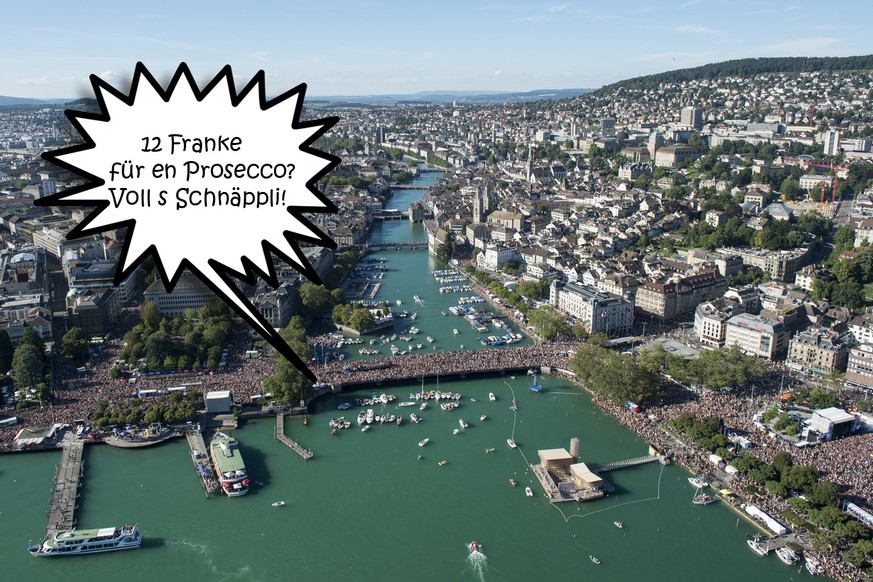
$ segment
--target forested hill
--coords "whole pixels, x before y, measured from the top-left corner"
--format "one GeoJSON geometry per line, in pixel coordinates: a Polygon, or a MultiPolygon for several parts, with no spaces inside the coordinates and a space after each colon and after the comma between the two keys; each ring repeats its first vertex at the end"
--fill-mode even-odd
{"type": "Polygon", "coordinates": [[[601,88],[596,93],[611,92],[619,88],[632,89],[646,89],[657,88],[660,83],[678,83],[704,79],[714,79],[729,76],[751,76],[763,73],[794,73],[820,71],[832,71],[873,69],[873,55],[845,57],[794,57],[752,58],[733,60],[710,64],[692,68],[682,69],[624,80],[601,88]]]}

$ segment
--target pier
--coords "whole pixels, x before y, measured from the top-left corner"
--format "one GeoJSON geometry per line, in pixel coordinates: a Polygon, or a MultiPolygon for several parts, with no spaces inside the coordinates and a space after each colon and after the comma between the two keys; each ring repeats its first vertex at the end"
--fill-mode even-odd
{"type": "Polygon", "coordinates": [[[198,430],[190,429],[186,432],[186,436],[191,452],[191,457],[196,471],[201,479],[207,497],[211,494],[218,491],[219,487],[208,451],[202,435],[198,430]]]}
{"type": "Polygon", "coordinates": [[[284,414],[276,414],[276,431],[275,435],[276,439],[298,454],[305,460],[309,460],[314,456],[312,452],[305,449],[295,441],[286,436],[284,432],[284,414]]]}
{"type": "Polygon", "coordinates": [[[45,531],[47,537],[53,537],[58,533],[72,529],[75,524],[75,511],[78,505],[78,490],[82,479],[84,466],[83,459],[84,441],[77,439],[69,433],[62,444],[62,457],[56,471],[47,525],[45,531]]]}
{"type": "Polygon", "coordinates": [[[595,469],[594,472],[600,474],[615,470],[659,461],[661,459],[657,456],[647,455],[640,457],[614,462],[595,469]]]}

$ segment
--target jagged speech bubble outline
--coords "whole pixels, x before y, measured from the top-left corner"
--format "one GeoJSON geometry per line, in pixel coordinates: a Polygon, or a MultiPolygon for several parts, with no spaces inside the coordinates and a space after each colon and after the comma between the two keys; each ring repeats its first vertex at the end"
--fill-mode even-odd
{"type": "Polygon", "coordinates": [[[101,112],[93,113],[68,110],[64,112],[85,143],[44,153],[43,158],[86,179],[87,183],[35,201],[38,206],[92,206],[97,207],[67,235],[70,240],[125,226],[128,231],[113,282],[118,285],[152,254],[167,291],[171,292],[187,267],[311,381],[315,375],[244,295],[233,279],[255,285],[258,276],[274,287],[279,286],[271,255],[279,257],[316,284],[320,278],[300,251],[299,241],[336,249],[336,243],[312,225],[301,213],[308,212],[336,213],[338,209],[316,188],[316,183],[340,162],[339,158],[312,148],[312,143],[339,120],[335,116],[301,123],[300,116],[306,87],[303,83],[272,99],[265,98],[265,71],[259,71],[237,92],[229,64],[200,90],[187,64],[181,63],[164,90],[143,63],[137,63],[127,96],[93,74],[90,78],[101,112]]]}

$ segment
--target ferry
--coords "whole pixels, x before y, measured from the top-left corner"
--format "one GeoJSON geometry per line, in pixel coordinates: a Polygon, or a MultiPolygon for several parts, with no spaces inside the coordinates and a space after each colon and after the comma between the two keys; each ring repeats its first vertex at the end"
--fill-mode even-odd
{"type": "Polygon", "coordinates": [[[32,556],[49,556],[78,555],[139,548],[142,542],[142,535],[137,529],[137,525],[125,525],[121,527],[109,527],[105,528],[62,531],[41,543],[27,548],[32,556]]]}
{"type": "Polygon", "coordinates": [[[239,444],[234,438],[218,431],[210,444],[210,451],[215,470],[223,492],[230,497],[243,496],[248,492],[250,482],[247,476],[246,467],[238,448],[239,444]]]}
{"type": "Polygon", "coordinates": [[[508,438],[506,441],[509,447],[514,449],[515,447],[516,449],[517,445],[513,438],[508,438]]]}

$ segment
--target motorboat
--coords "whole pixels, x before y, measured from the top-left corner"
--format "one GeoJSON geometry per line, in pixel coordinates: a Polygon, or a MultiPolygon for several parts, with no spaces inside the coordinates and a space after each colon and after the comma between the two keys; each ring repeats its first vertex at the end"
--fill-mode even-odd
{"type": "Polygon", "coordinates": [[[468,548],[470,552],[471,553],[480,551],[480,547],[478,543],[474,540],[468,544],[468,548]]]}
{"type": "Polygon", "coordinates": [[[480,421],[485,421],[487,419],[487,415],[486,414],[482,414],[480,417],[480,421]]]}
{"type": "Polygon", "coordinates": [[[693,497],[692,502],[693,504],[702,505],[707,505],[712,503],[716,501],[716,498],[711,495],[705,494],[698,494],[693,497]]]}
{"type": "Polygon", "coordinates": [[[689,483],[698,488],[704,488],[709,486],[709,483],[703,479],[703,477],[699,475],[688,478],[689,483]]]}
{"type": "Polygon", "coordinates": [[[494,393],[490,391],[488,396],[490,401],[496,401],[496,397],[494,393]]]}
{"type": "Polygon", "coordinates": [[[447,464],[447,460],[442,460],[438,462],[438,466],[445,466],[447,464]]]}
{"type": "Polygon", "coordinates": [[[792,566],[798,562],[801,557],[788,546],[784,546],[777,549],[776,552],[777,557],[784,563],[789,566],[792,566]]]}
{"type": "Polygon", "coordinates": [[[455,435],[459,434],[460,433],[460,429],[456,429],[458,428],[454,429],[453,430],[452,434],[455,435]]]}
{"type": "Polygon", "coordinates": [[[589,555],[589,559],[595,564],[599,565],[601,562],[598,558],[592,555],[589,555]]]}
{"type": "Polygon", "coordinates": [[[284,500],[280,500],[280,501],[273,502],[271,505],[274,507],[282,507],[286,505],[286,503],[284,500]]]}
{"type": "Polygon", "coordinates": [[[427,402],[422,402],[419,407],[423,412],[427,406],[427,402]]]}
{"type": "Polygon", "coordinates": [[[399,407],[407,407],[414,406],[415,404],[415,402],[411,401],[403,401],[398,404],[399,407]]]}
{"type": "Polygon", "coordinates": [[[458,329],[457,328],[453,328],[453,334],[458,335],[460,333],[458,329]]]}
{"type": "Polygon", "coordinates": [[[358,414],[357,418],[357,422],[360,426],[361,425],[365,424],[366,420],[366,413],[362,411],[358,414]]]}
{"type": "Polygon", "coordinates": [[[366,424],[361,428],[361,432],[366,432],[370,430],[371,426],[371,425],[366,424]]]}
{"type": "Polygon", "coordinates": [[[345,410],[350,408],[351,407],[351,403],[349,402],[344,402],[337,406],[338,411],[339,410],[345,410]]]}
{"type": "Polygon", "coordinates": [[[623,527],[623,522],[619,521],[613,521],[614,524],[617,528],[622,529],[623,527]]]}
{"type": "Polygon", "coordinates": [[[756,536],[754,538],[746,540],[748,545],[757,555],[764,557],[768,555],[769,551],[768,547],[760,541],[760,537],[756,536]]]}
{"type": "Polygon", "coordinates": [[[493,448],[486,448],[485,451],[486,454],[491,453],[493,453],[495,449],[493,448]]]}
{"type": "Polygon", "coordinates": [[[812,575],[819,575],[823,573],[823,570],[818,560],[808,556],[806,556],[805,561],[805,566],[808,572],[812,575]]]}
{"type": "Polygon", "coordinates": [[[375,414],[373,409],[367,409],[365,417],[365,421],[367,424],[371,424],[373,422],[375,418],[375,414]]]}
{"type": "Polygon", "coordinates": [[[513,448],[517,448],[517,445],[513,438],[508,438],[506,441],[509,447],[515,449],[513,448]]]}
{"type": "Polygon", "coordinates": [[[411,422],[416,423],[416,424],[420,422],[421,420],[422,419],[415,414],[416,413],[412,413],[411,412],[410,417],[411,422]]]}
{"type": "Polygon", "coordinates": [[[509,478],[509,484],[514,487],[518,486],[517,485],[517,481],[512,478],[509,478]]]}
{"type": "Polygon", "coordinates": [[[525,492],[526,496],[531,497],[533,496],[533,492],[531,488],[529,486],[525,488],[525,492]]]}
{"type": "Polygon", "coordinates": [[[425,438],[420,441],[419,440],[418,446],[420,447],[424,447],[429,442],[429,438],[425,438]]]}
{"type": "Polygon", "coordinates": [[[469,427],[468,423],[463,419],[459,419],[459,424],[461,428],[465,429],[469,427]]]}

